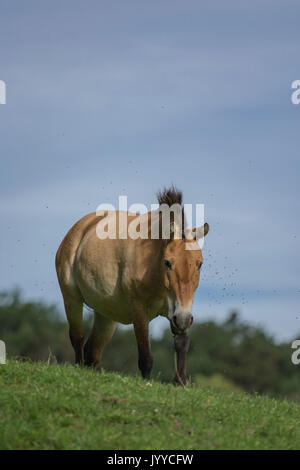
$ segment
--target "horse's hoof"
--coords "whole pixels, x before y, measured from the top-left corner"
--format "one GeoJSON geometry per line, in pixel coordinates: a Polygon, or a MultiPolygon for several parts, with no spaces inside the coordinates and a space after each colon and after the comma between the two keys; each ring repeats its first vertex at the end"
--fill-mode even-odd
{"type": "Polygon", "coordinates": [[[185,387],[187,385],[187,381],[186,377],[180,378],[180,377],[176,375],[174,378],[173,382],[174,386],[180,386],[185,387]]]}

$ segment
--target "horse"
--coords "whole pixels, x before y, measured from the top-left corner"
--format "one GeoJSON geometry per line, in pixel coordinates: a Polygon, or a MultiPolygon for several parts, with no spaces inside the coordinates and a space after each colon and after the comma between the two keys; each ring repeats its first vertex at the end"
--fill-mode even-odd
{"type": "Polygon", "coordinates": [[[90,213],[79,220],[68,232],[59,246],[56,256],[56,269],[69,327],[69,335],[75,354],[75,363],[94,367],[98,367],[104,349],[112,337],[118,322],[124,324],[133,324],[138,350],[138,366],[143,378],[149,379],[153,365],[153,359],[149,337],[149,322],[160,314],[169,320],[176,353],[176,362],[174,384],[186,385],[186,357],[189,346],[188,331],[193,321],[192,306],[195,293],[199,283],[201,266],[203,262],[202,252],[197,241],[208,233],[210,226],[206,223],[200,227],[190,230],[187,237],[183,224],[176,224],[171,212],[166,233],[162,226],[163,220],[161,208],[180,207],[181,214],[184,218],[184,208],[182,204],[182,193],[173,187],[157,193],[159,207],[156,213],[156,219],[159,229],[159,236],[151,237],[150,232],[153,210],[142,215],[123,211],[103,211],[100,215],[96,212],[90,213]],[[94,311],[94,322],[89,338],[84,343],[83,312],[84,303],[94,311]],[[132,224],[139,228],[146,226],[146,236],[127,237],[121,234],[120,220],[126,221],[128,227],[132,224]],[[99,236],[99,224],[109,225],[114,216],[117,229],[114,237],[99,236]]]}

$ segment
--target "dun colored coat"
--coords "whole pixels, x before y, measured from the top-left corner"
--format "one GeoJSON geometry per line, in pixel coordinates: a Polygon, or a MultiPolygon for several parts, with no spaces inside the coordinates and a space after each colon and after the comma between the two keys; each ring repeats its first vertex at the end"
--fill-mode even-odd
{"type": "MultiPolygon", "coordinates": [[[[209,229],[208,224],[190,231],[192,236],[177,238],[175,234],[174,223],[170,222],[170,237],[164,238],[160,227],[158,238],[152,239],[149,231],[149,238],[139,238],[121,237],[118,223],[120,215],[126,219],[128,226],[135,221],[151,225],[151,211],[141,217],[137,214],[112,212],[108,211],[100,216],[95,213],[88,214],[77,222],[66,235],[57,251],[56,260],[56,268],[69,326],[70,339],[74,349],[76,363],[95,367],[99,364],[104,348],[111,338],[118,322],[125,324],[133,324],[138,347],[138,363],[142,376],[149,379],[153,363],[148,327],[150,321],[159,315],[163,315],[169,319],[177,355],[177,366],[174,381],[180,384],[186,384],[186,355],[189,344],[188,331],[193,321],[192,310],[193,298],[199,282],[202,260],[202,252],[197,243],[197,239],[206,235],[209,229]],[[82,314],[84,302],[94,310],[94,322],[91,334],[85,344],[82,314]],[[97,228],[99,222],[108,224],[110,219],[117,216],[117,238],[99,238],[97,228]]],[[[158,194],[159,205],[182,204],[182,194],[173,187],[158,194]]],[[[163,223],[159,210],[158,223],[163,223]]]]}

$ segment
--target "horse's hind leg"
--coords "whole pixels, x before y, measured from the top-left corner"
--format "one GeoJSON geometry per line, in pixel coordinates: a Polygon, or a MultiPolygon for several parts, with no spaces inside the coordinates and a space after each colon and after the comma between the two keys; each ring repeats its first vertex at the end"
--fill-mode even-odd
{"type": "Polygon", "coordinates": [[[69,297],[64,296],[64,302],[66,314],[68,320],[69,326],[69,334],[70,338],[75,354],[75,364],[83,364],[83,354],[84,332],[83,322],[82,320],[83,302],[75,297],[69,297]]]}
{"type": "Polygon", "coordinates": [[[115,330],[116,326],[116,322],[98,314],[97,312],[94,312],[94,322],[91,334],[89,338],[84,347],[84,364],[88,366],[92,366],[96,368],[101,360],[102,354],[105,347],[110,340],[115,330]]]}

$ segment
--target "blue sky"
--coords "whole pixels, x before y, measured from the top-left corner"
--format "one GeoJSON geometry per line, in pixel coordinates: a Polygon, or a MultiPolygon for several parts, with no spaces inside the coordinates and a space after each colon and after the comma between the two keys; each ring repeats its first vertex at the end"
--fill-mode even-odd
{"type": "MultiPolygon", "coordinates": [[[[292,1],[217,2],[181,1],[148,2],[144,1],[32,1],[20,2],[2,0],[0,20],[0,77],[7,85],[7,105],[0,105],[0,205],[1,227],[0,263],[0,289],[19,285],[27,298],[41,298],[62,305],[54,267],[55,252],[65,233],[76,220],[103,202],[117,203],[119,194],[128,194],[128,202],[154,203],[156,190],[172,182],[183,190],[185,203],[204,203],[206,218],[212,228],[205,243],[203,273],[195,304],[195,316],[200,320],[211,318],[223,320],[231,309],[237,309],[246,321],[262,325],[279,339],[288,339],[300,333],[300,304],[299,139],[300,107],[291,103],[291,82],[300,78],[299,58],[300,54],[299,3],[292,1]]],[[[157,333],[166,324],[156,320],[153,328],[157,333]]]]}

